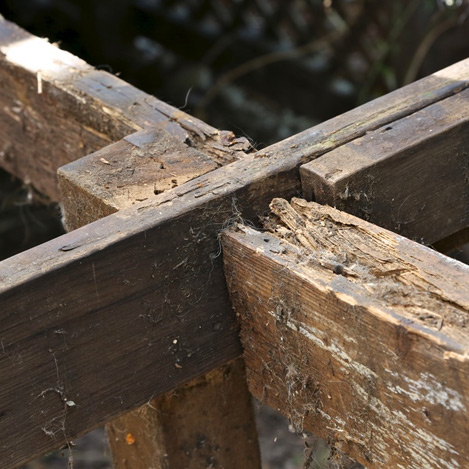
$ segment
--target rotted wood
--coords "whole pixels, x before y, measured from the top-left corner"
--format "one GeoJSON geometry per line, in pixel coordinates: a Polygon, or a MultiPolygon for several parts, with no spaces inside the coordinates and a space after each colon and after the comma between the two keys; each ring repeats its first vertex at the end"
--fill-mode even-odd
{"type": "Polygon", "coordinates": [[[222,236],[225,270],[232,301],[241,323],[241,334],[250,390],[258,398],[287,415],[297,431],[309,430],[333,442],[335,446],[370,468],[395,467],[416,468],[469,467],[469,453],[466,436],[469,430],[469,332],[469,267],[407,239],[338,210],[295,198],[291,204],[281,199],[273,199],[271,206],[273,214],[266,224],[269,232],[260,232],[242,225],[222,236]]]}
{"type": "MultiPolygon", "coordinates": [[[[469,64],[463,63],[331,120],[259,152],[250,155],[67,234],[59,238],[0,263],[0,300],[2,308],[0,371],[7,385],[0,395],[0,464],[6,468],[15,467],[147,402],[152,399],[238,357],[241,353],[236,324],[227,293],[220,256],[219,232],[241,217],[256,224],[274,196],[289,198],[301,192],[299,166],[333,149],[467,86],[467,80],[451,75],[469,64]]],[[[69,176],[65,166],[61,171],[62,177],[69,176]]]]}
{"type": "Polygon", "coordinates": [[[116,468],[140,469],[157,468],[180,468],[195,469],[212,467],[229,468],[257,468],[261,467],[256,429],[252,411],[250,392],[244,392],[245,375],[243,359],[239,358],[182,387],[163,396],[151,400],[147,404],[106,426],[116,468]]]}
{"type": "Polygon", "coordinates": [[[214,161],[223,163],[233,160],[250,146],[244,138],[236,139],[230,132],[221,132],[205,123],[137,89],[120,79],[104,71],[98,71],[78,58],[27,32],[0,17],[0,129],[0,166],[55,200],[59,200],[56,177],[57,168],[80,157],[91,153],[134,132],[148,127],[166,130],[181,142],[185,142],[212,157],[214,161]],[[232,146],[237,144],[237,152],[232,146]]]}
{"type": "MultiPolygon", "coordinates": [[[[181,387],[177,388],[162,396],[155,397],[143,406],[114,420],[106,425],[115,469],[180,468],[195,469],[211,467],[237,468],[241,467],[260,468],[260,455],[251,397],[247,387],[242,359],[237,359],[181,387]]],[[[215,169],[218,165],[213,159],[181,142],[164,130],[155,129],[141,131],[86,157],[79,159],[68,167],[69,179],[60,179],[65,220],[69,230],[77,229],[98,219],[139,202],[144,201],[215,169]],[[94,176],[90,186],[90,174],[94,176]]]]}
{"type": "Polygon", "coordinates": [[[308,199],[314,198],[319,203],[331,205],[423,243],[431,244],[451,236],[454,242],[464,243],[468,241],[469,213],[469,115],[467,111],[469,90],[465,90],[409,116],[375,130],[338,148],[321,158],[311,162],[301,168],[303,192],[308,199]]]}

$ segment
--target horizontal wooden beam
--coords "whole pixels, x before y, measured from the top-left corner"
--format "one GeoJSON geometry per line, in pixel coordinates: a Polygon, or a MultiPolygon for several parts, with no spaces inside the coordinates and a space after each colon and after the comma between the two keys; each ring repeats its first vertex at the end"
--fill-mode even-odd
{"type": "Polygon", "coordinates": [[[276,199],[271,204],[273,215],[267,225],[270,232],[260,232],[242,225],[222,237],[226,277],[234,307],[241,323],[241,334],[250,390],[258,398],[287,415],[297,431],[309,430],[334,442],[335,446],[370,468],[460,468],[469,466],[467,439],[469,428],[469,331],[469,267],[407,239],[335,209],[298,199],[289,204],[284,200],[276,199]]]}
{"type": "MultiPolygon", "coordinates": [[[[59,49],[45,40],[36,37],[0,17],[0,166],[33,186],[54,200],[59,200],[56,178],[56,169],[69,162],[95,151],[136,131],[147,128],[159,128],[180,141],[184,141],[202,151],[217,161],[236,159],[236,154],[250,147],[244,138],[238,152],[226,149],[227,135],[197,119],[139,90],[120,79],[104,71],[97,70],[71,54],[59,49]]],[[[234,139],[230,136],[228,144],[234,139]]]]}
{"type": "MultiPolygon", "coordinates": [[[[4,19],[0,19],[0,129],[0,165],[55,200],[59,199],[55,173],[57,168],[141,129],[158,127],[167,130],[172,135],[213,157],[215,161],[229,161],[239,152],[249,149],[249,145],[244,141],[244,149],[226,151],[226,144],[232,141],[214,128],[182,112],[135,88],[109,73],[96,70],[81,60],[41,39],[33,36],[4,19]]],[[[355,119],[351,123],[349,113],[343,115],[342,124],[353,126],[346,131],[351,135],[358,136],[364,131],[358,120],[368,128],[385,124],[453,94],[468,86],[469,61],[464,61],[391,94],[383,107],[383,101],[370,103],[352,112],[355,119]]],[[[323,126],[324,136],[334,142],[342,138],[335,134],[337,118],[331,127],[323,126]]],[[[299,136],[294,144],[302,147],[309,144],[299,136]]]]}
{"type": "Polygon", "coordinates": [[[323,204],[329,204],[423,243],[432,244],[469,227],[469,116],[467,109],[469,90],[465,90],[411,115],[368,133],[362,137],[338,148],[323,157],[301,167],[304,196],[323,204]]]}
{"type": "Polygon", "coordinates": [[[223,228],[242,217],[256,223],[274,196],[289,198],[300,192],[299,166],[372,130],[466,87],[468,61],[372,102],[259,152],[252,154],[166,192],[0,263],[0,301],[2,308],[0,371],[7,385],[0,393],[0,464],[6,468],[14,467],[75,437],[185,382],[238,356],[241,350],[223,275],[218,235],[223,228]]]}

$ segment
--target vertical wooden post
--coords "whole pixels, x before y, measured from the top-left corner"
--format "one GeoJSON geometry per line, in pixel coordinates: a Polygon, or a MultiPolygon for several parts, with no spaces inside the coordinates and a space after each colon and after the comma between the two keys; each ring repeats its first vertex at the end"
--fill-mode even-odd
{"type": "Polygon", "coordinates": [[[239,358],[166,395],[155,398],[143,406],[106,425],[116,469],[181,468],[191,469],[208,468],[253,468],[260,467],[257,436],[252,412],[250,395],[246,390],[244,362],[239,358]]]}
{"type": "MultiPolygon", "coordinates": [[[[116,469],[204,469],[210,467],[237,468],[242,467],[261,468],[259,448],[250,394],[247,387],[243,359],[239,358],[166,395],[155,397],[145,405],[126,414],[109,423],[106,427],[116,469]]],[[[59,181],[68,229],[72,230],[131,205],[153,194],[213,170],[216,166],[213,160],[179,142],[167,132],[146,130],[136,134],[77,161],[59,171],[59,181]],[[132,176],[121,168],[131,169],[132,176]],[[93,186],[93,193],[86,189],[93,186]]]]}

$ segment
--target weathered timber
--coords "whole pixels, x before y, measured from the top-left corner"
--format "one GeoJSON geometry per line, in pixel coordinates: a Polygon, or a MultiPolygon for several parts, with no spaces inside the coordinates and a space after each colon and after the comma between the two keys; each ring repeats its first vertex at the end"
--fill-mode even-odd
{"type": "MultiPolygon", "coordinates": [[[[121,416],[106,424],[115,469],[164,469],[220,467],[235,469],[241,467],[260,468],[260,455],[251,399],[247,386],[242,358],[237,359],[164,395],[154,398],[143,406],[121,416]]],[[[161,129],[139,131],[92,155],[80,159],[70,165],[65,178],[59,178],[65,219],[69,230],[76,229],[114,212],[150,198],[218,167],[213,159],[179,141],[161,129]]],[[[134,399],[140,399],[137,388],[134,399]]]]}
{"type": "Polygon", "coordinates": [[[159,194],[215,169],[219,166],[213,159],[179,141],[164,130],[156,129],[147,129],[131,135],[92,154],[77,160],[63,169],[59,168],[58,177],[66,224],[70,229],[74,229],[137,203],[154,198],[155,194],[159,194]]]}
{"type": "Polygon", "coordinates": [[[106,426],[108,433],[116,468],[140,469],[157,468],[174,468],[197,469],[211,467],[233,468],[261,468],[256,430],[252,412],[250,395],[238,387],[245,379],[243,360],[239,358],[172,392],[152,400],[145,405],[106,426]]]}
{"type": "MultiPolygon", "coordinates": [[[[289,155],[293,153],[304,158],[304,162],[337,146],[361,136],[366,132],[380,127],[417,111],[431,104],[454,94],[468,87],[469,83],[469,60],[465,60],[403,88],[324,123],[319,126],[301,133],[277,145],[271,146],[272,152],[267,151],[260,153],[268,156],[282,151],[289,155]],[[322,140],[321,146],[318,140],[322,140]]],[[[236,159],[236,155],[248,150],[249,146],[241,139],[235,139],[233,135],[222,131],[218,136],[218,141],[212,143],[203,151],[223,163],[236,159]],[[218,156],[214,156],[215,151],[218,156]]],[[[98,179],[91,166],[100,159],[97,154],[95,159],[87,160],[87,166],[63,168],[68,174],[62,174],[66,181],[69,177],[73,185],[75,179],[80,177],[77,169],[85,169],[90,171],[88,183],[90,191],[93,186],[100,187],[100,183],[94,184],[98,179]]],[[[97,188],[97,198],[102,195],[97,188]]]]}
{"type": "Polygon", "coordinates": [[[300,192],[299,166],[363,134],[467,87],[464,70],[469,65],[466,61],[261,151],[227,165],[169,191],[0,263],[0,299],[2,311],[0,370],[8,385],[0,391],[0,463],[7,469],[59,445],[65,439],[60,427],[66,410],[65,437],[73,438],[149,400],[237,357],[241,351],[222,272],[218,234],[228,224],[241,216],[255,223],[275,195],[289,198],[300,192]],[[63,396],[78,405],[64,407],[63,396]]]}
{"type": "Polygon", "coordinates": [[[459,468],[469,466],[467,439],[469,427],[469,267],[398,235],[330,207],[294,198],[291,204],[276,198],[271,205],[274,216],[267,225],[272,232],[259,232],[245,226],[223,235],[222,240],[226,276],[233,304],[241,323],[241,336],[250,390],[255,396],[288,416],[298,431],[307,429],[334,442],[336,446],[369,468],[459,468]]]}
{"type": "MultiPolygon", "coordinates": [[[[6,384],[0,391],[1,424],[0,433],[3,440],[0,456],[2,467],[13,467],[126,412],[215,368],[240,355],[241,351],[235,319],[232,315],[222,272],[217,235],[226,221],[237,214],[236,210],[254,198],[251,215],[268,202],[253,186],[244,189],[245,182],[235,177],[232,164],[156,197],[156,205],[140,204],[112,215],[2,262],[0,266],[2,317],[0,371],[6,384]],[[235,204],[233,189],[237,189],[244,202],[235,204]],[[64,399],[77,405],[66,406],[64,399]]],[[[263,181],[263,188],[271,199],[272,191],[292,194],[299,188],[299,179],[277,175],[269,182],[263,181]]],[[[262,172],[263,160],[253,159],[255,166],[262,172]]],[[[249,166],[251,178],[257,171],[249,166]]]]}
{"type": "Polygon", "coordinates": [[[304,195],[309,200],[313,199],[320,203],[331,205],[423,243],[431,244],[460,232],[469,226],[469,115],[467,111],[469,100],[469,90],[465,90],[409,116],[382,127],[332,151],[323,157],[309,163],[301,168],[304,195]]]}
{"type": "Polygon", "coordinates": [[[101,148],[134,132],[148,127],[164,129],[180,141],[193,146],[213,157],[214,161],[231,161],[249,147],[245,139],[236,140],[237,150],[233,148],[234,139],[231,134],[221,132],[197,119],[135,88],[118,78],[104,71],[96,70],[83,61],[40,38],[35,37],[0,17],[0,165],[53,199],[58,201],[59,195],[56,185],[56,171],[58,167],[101,148]]]}

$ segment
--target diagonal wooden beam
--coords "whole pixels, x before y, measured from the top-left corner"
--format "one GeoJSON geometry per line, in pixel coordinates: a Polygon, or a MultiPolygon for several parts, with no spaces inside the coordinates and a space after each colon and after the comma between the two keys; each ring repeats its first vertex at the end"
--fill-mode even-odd
{"type": "MultiPolygon", "coordinates": [[[[59,199],[55,174],[57,168],[140,129],[160,127],[183,140],[188,138],[192,145],[218,160],[226,161],[225,145],[227,140],[218,130],[182,112],[135,88],[109,73],[96,70],[78,58],[26,32],[12,23],[0,18],[0,103],[2,111],[0,115],[0,165],[55,200],[59,199]]],[[[367,104],[361,107],[361,116],[354,111],[355,120],[379,126],[403,116],[453,94],[467,87],[468,62],[464,61],[441,71],[392,94],[386,105],[367,104]]],[[[347,129],[358,137],[362,129],[358,125],[355,129],[347,129]]],[[[335,127],[330,130],[329,138],[335,140],[335,127]]],[[[347,112],[343,119],[345,126],[348,119],[347,112]]]]}
{"type": "Polygon", "coordinates": [[[287,415],[297,431],[310,430],[319,436],[330,439],[337,447],[369,468],[395,467],[416,468],[459,468],[469,466],[467,439],[469,427],[469,332],[469,267],[386,230],[329,207],[294,199],[291,205],[276,198],[271,205],[275,217],[268,225],[272,232],[260,232],[244,226],[222,236],[226,276],[234,306],[241,323],[241,334],[250,390],[258,398],[287,415]]]}
{"type": "MultiPolygon", "coordinates": [[[[247,388],[243,361],[240,357],[162,396],[158,394],[141,407],[105,424],[115,469],[179,468],[200,469],[209,466],[230,468],[247,467],[255,469],[261,466],[257,434],[250,393],[247,388]]],[[[77,161],[73,166],[76,175],[75,184],[64,184],[62,197],[66,226],[71,230],[90,223],[104,216],[155,196],[181,184],[213,170],[219,165],[210,157],[180,141],[164,130],[150,129],[138,133],[77,161]]],[[[225,149],[236,159],[238,141],[233,137],[225,149]]]]}

